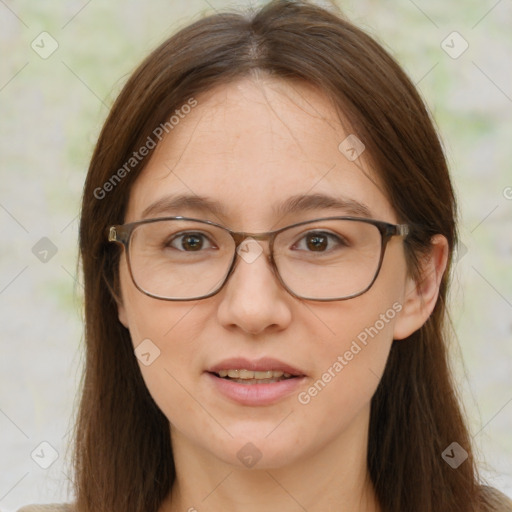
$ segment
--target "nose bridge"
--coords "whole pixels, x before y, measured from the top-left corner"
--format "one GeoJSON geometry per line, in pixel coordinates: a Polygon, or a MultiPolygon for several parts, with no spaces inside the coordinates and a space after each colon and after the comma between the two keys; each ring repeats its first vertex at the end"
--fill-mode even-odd
{"type": "Polygon", "coordinates": [[[263,242],[268,240],[270,244],[275,236],[275,232],[261,232],[257,233],[245,232],[230,232],[235,242],[236,248],[238,248],[246,239],[251,238],[257,241],[263,242]]]}
{"type": "MultiPolygon", "coordinates": [[[[270,238],[268,234],[262,234],[244,233],[236,244],[236,258],[234,272],[240,264],[247,264],[250,266],[256,266],[266,263],[266,266],[269,267],[274,276],[277,270],[270,252],[271,250],[270,238]]],[[[254,270],[248,269],[254,272],[254,270]]]]}
{"type": "Polygon", "coordinates": [[[282,294],[286,294],[269,253],[269,248],[264,247],[271,235],[267,233],[238,233],[236,251],[232,269],[225,284],[224,295],[218,310],[218,317],[224,325],[237,325],[244,330],[253,334],[259,333],[270,327],[277,327],[284,328],[291,321],[291,313],[282,294]]]}
{"type": "Polygon", "coordinates": [[[250,273],[244,277],[244,282],[247,278],[251,283],[254,278],[257,286],[262,279],[261,273],[262,269],[257,270],[260,265],[265,265],[271,274],[271,278],[275,279],[277,286],[282,286],[281,278],[273,257],[273,242],[277,232],[262,232],[258,233],[244,232],[230,232],[235,242],[235,254],[232,263],[232,267],[227,277],[227,282],[238,278],[240,271],[250,273]],[[239,268],[248,265],[248,269],[239,268]],[[237,277],[234,275],[237,271],[237,277]]]}
{"type": "Polygon", "coordinates": [[[258,233],[244,232],[230,232],[235,242],[235,256],[234,267],[237,267],[240,259],[247,263],[251,264],[263,256],[273,273],[277,273],[272,252],[273,250],[273,243],[275,236],[275,232],[262,232],[258,233]]]}

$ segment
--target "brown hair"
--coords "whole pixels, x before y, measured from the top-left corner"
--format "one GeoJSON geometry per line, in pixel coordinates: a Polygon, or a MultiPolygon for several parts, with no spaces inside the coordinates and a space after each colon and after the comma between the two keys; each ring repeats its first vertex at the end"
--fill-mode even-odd
{"type": "MultiPolygon", "coordinates": [[[[174,111],[202,92],[248,75],[257,70],[283,80],[301,80],[319,87],[337,106],[366,147],[400,221],[416,226],[405,245],[409,270],[419,281],[418,260],[429,249],[431,237],[438,232],[447,238],[451,252],[456,243],[456,205],[443,150],[428,113],[415,88],[395,61],[372,38],[338,15],[307,2],[273,1],[251,16],[228,12],[209,16],[181,30],[153,51],[131,76],[113,106],[96,145],[85,184],[80,225],[80,248],[84,274],[86,359],[82,395],[77,421],[74,460],[77,512],[156,512],[171,487],[175,476],[168,421],[153,400],[144,383],[134,354],[128,330],[117,320],[117,308],[111,289],[115,290],[119,256],[118,247],[107,243],[105,231],[109,225],[122,223],[131,187],[148,160],[147,156],[113,182],[111,177],[143,146],[159,124],[166,122],[174,111]],[[110,180],[107,194],[97,192],[110,180]]],[[[445,303],[449,279],[450,263],[441,283],[439,299],[427,323],[407,339],[393,343],[386,370],[372,401],[367,465],[383,512],[445,512],[489,510],[480,492],[468,432],[461,414],[448,365],[445,341],[445,303]],[[469,453],[469,458],[455,471],[441,457],[442,451],[455,440],[469,453]]]]}

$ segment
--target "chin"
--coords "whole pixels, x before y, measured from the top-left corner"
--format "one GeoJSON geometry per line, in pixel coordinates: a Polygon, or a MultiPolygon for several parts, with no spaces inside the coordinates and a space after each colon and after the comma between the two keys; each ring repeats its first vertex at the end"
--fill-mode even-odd
{"type": "MultiPolygon", "coordinates": [[[[272,429],[254,429],[254,435],[248,432],[248,429],[244,429],[244,435],[237,435],[233,432],[234,437],[217,444],[222,450],[211,451],[212,455],[226,463],[239,469],[257,470],[270,469],[277,469],[293,463],[299,458],[304,447],[304,440],[284,432],[279,433],[275,432],[268,434],[272,429]]],[[[272,426],[275,430],[276,423],[272,426]]]]}

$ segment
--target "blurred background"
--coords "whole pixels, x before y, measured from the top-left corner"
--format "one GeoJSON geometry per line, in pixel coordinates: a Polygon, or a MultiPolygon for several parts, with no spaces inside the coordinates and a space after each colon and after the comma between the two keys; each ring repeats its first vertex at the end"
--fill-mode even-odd
{"type": "MultiPolygon", "coordinates": [[[[77,266],[77,224],[81,194],[89,158],[110,105],[132,70],[148,52],[178,29],[205,14],[224,9],[256,7],[264,2],[208,0],[153,0],[149,2],[81,0],[56,1],[0,0],[0,373],[0,511],[9,512],[25,504],[73,500],[68,488],[70,472],[66,459],[83,359],[82,287],[77,266]]],[[[456,340],[453,349],[454,367],[486,481],[512,496],[512,55],[512,3],[508,0],[395,0],[391,1],[349,0],[337,2],[347,17],[373,35],[401,63],[429,105],[444,142],[460,204],[460,244],[451,297],[451,319],[456,340]]]]}

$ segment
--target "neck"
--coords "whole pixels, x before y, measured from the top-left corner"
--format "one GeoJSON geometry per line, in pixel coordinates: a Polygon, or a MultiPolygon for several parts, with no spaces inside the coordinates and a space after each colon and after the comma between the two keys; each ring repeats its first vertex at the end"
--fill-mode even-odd
{"type": "MultiPolygon", "coordinates": [[[[282,512],[296,512],[300,510],[315,512],[334,510],[338,512],[381,512],[378,504],[367,468],[367,432],[353,428],[354,432],[347,432],[299,459],[291,459],[287,465],[276,467],[244,469],[228,464],[199,448],[179,432],[172,432],[171,436],[176,472],[176,477],[171,492],[159,512],[213,510],[255,512],[263,510],[278,510],[282,512]]],[[[360,422],[355,422],[355,427],[360,426],[360,422]]]]}

